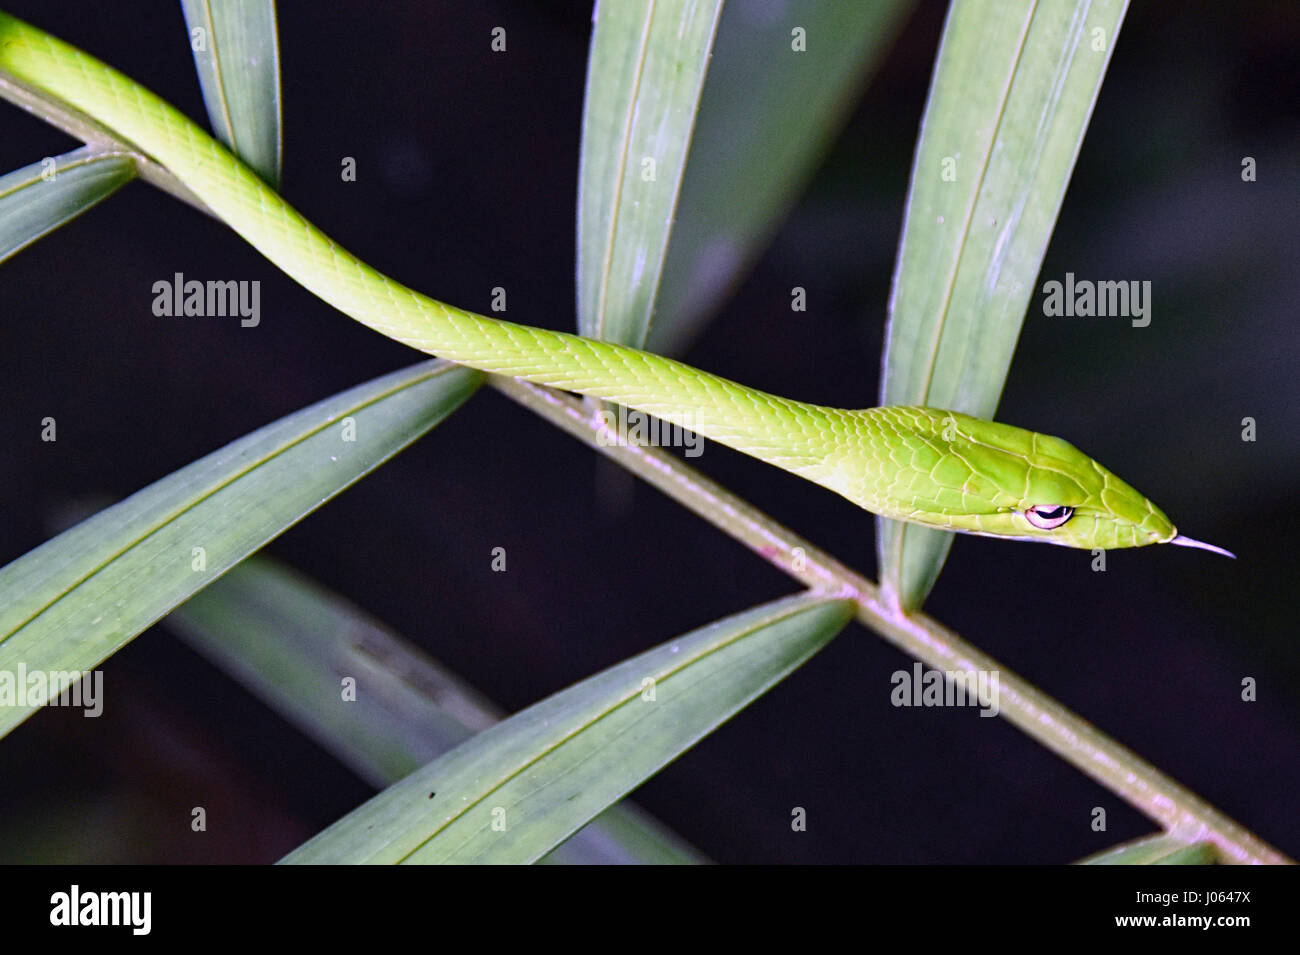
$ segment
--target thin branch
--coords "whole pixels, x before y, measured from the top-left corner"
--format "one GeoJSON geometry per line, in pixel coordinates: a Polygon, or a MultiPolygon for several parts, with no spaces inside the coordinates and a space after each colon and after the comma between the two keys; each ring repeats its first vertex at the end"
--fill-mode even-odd
{"type": "Polygon", "coordinates": [[[739,541],[789,575],[815,589],[847,597],[857,603],[857,619],[918,660],[940,671],[998,672],[999,712],[1010,722],[1163,826],[1169,835],[1186,842],[1213,842],[1226,863],[1288,864],[1292,861],[1188,790],[938,622],[921,613],[908,614],[888,604],[875,585],[670,454],[658,448],[620,444],[604,419],[588,406],[553,389],[494,375],[489,379],[493,387],[608,456],[739,541]]]}
{"type": "Polygon", "coordinates": [[[138,176],[163,191],[209,215],[212,211],[167,169],[137,147],[94,119],[41,91],[35,89],[0,71],[0,96],[67,134],[104,153],[127,156],[132,159],[138,176]]]}

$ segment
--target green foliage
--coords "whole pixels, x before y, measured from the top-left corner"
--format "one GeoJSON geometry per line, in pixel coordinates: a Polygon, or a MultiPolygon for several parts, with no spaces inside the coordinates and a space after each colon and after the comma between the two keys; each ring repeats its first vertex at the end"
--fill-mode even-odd
{"type": "Polygon", "coordinates": [[[0,258],[2,262],[45,235],[102,201],[134,177],[134,165],[130,157],[89,146],[84,146],[62,156],[47,158],[0,177],[0,258]]]}
{"type": "MultiPolygon", "coordinates": [[[[480,385],[481,374],[434,360],[382,377],[292,414],[238,440],[172,474],[62,534],[0,570],[0,671],[80,672],[93,668],[177,605],[440,422],[480,385]]],[[[0,736],[10,731],[36,706],[0,706],[0,736]]]]}
{"type": "MultiPolygon", "coordinates": [[[[269,558],[254,555],[190,599],[165,619],[168,627],[368,781],[379,787],[389,786],[499,721],[501,714],[453,674],[355,606],[269,558]],[[356,697],[344,702],[341,690],[348,678],[356,681],[356,697]]],[[[688,864],[706,861],[693,848],[626,800],[611,806],[541,861],[560,864],[688,864]]]]}
{"type": "Polygon", "coordinates": [[[579,176],[578,239],[578,331],[584,336],[639,347],[646,341],[713,39],[722,1],[665,0],[656,4],[608,3],[597,5],[590,57],[579,176]]]}
{"type": "MultiPolygon", "coordinates": [[[[973,658],[954,634],[909,609],[920,605],[943,567],[949,536],[882,522],[880,550],[887,597],[811,547],[785,568],[818,588],[725,618],[616,665],[499,722],[467,688],[352,607],[282,570],[238,562],[442,421],[475,392],[483,375],[432,361],[376,379],[276,421],[144,489],[0,569],[0,669],[84,670],[94,667],[163,615],[221,666],[384,791],[290,854],[287,862],[701,861],[699,855],[620,799],[801,665],[854,615],[929,663],[973,658]],[[339,683],[360,672],[365,703],[342,714],[339,683]],[[436,701],[406,680],[414,672],[444,688],[436,701]]],[[[909,4],[809,2],[796,26],[778,16],[746,20],[742,3],[722,14],[718,61],[709,66],[721,2],[600,3],[587,82],[578,209],[579,329],[590,337],[670,348],[687,339],[758,250],[820,155],[857,82],[875,63],[909,4]]],[[[1050,6],[1023,0],[957,0],[949,16],[918,144],[890,311],[882,403],[935,405],[987,417],[995,411],[1023,318],[1126,7],[1123,0],[1077,0],[1050,6]]],[[[1016,723],[1166,824],[1195,822],[1206,841],[1189,846],[1164,835],[1093,857],[1089,863],[1279,861],[1281,856],[1006,670],[1003,709],[1016,723]]],[[[184,1],[199,76],[213,130],[271,185],[280,180],[279,56],[273,3],[184,1]]],[[[0,260],[87,209],[137,175],[187,201],[197,201],[166,170],[95,120],[0,75],[0,94],[89,144],[54,161],[54,178],[39,161],[0,179],[0,260]]],[[[626,467],[667,481],[707,519],[763,552],[796,538],[662,453],[614,455],[626,467]]],[[[578,434],[583,426],[568,400],[536,388],[523,398],[505,389],[578,434]]],[[[28,706],[0,709],[0,736],[31,713],[28,706]]]]}
{"type": "Polygon", "coordinates": [[[527,863],[537,859],[798,667],[837,634],[852,614],[851,603],[803,594],[759,607],[684,635],[630,659],[546,699],[479,734],[375,797],[284,859],[292,863],[527,863]]]}
{"type": "Polygon", "coordinates": [[[277,24],[274,0],[180,0],[189,32],[190,44],[213,133],[272,187],[278,186],[281,174],[281,107],[277,24]]]}
{"type": "Polygon", "coordinates": [[[1080,861],[1080,865],[1211,865],[1218,864],[1219,860],[1213,844],[1208,842],[1187,842],[1168,835],[1160,835],[1147,837],[1114,847],[1080,861]]]}
{"type": "MultiPolygon", "coordinates": [[[[937,407],[993,419],[1027,307],[1127,5],[1126,0],[1073,0],[1046,8],[1032,0],[968,0],[954,5],[946,25],[917,149],[890,305],[880,403],[937,407]]],[[[918,608],[936,580],[952,542],[952,534],[881,518],[877,521],[882,586],[906,609],[918,608]]]]}

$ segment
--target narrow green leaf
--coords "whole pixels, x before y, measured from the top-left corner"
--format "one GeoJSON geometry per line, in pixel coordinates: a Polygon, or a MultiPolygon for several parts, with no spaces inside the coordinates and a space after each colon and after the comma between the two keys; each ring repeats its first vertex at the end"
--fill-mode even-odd
{"type": "MultiPolygon", "coordinates": [[[[168,615],[166,625],[367,780],[380,787],[390,785],[501,719],[498,711],[446,669],[348,601],[268,558],[254,555],[168,615]],[[341,702],[339,687],[346,676],[358,681],[355,700],[341,702]]],[[[612,806],[543,860],[563,864],[674,864],[705,862],[694,849],[637,808],[624,803],[612,806]]]]}
{"type": "Polygon", "coordinates": [[[540,858],[538,864],[591,865],[707,865],[710,860],[675,832],[628,798],[609,806],[566,841],[540,858]]]}
{"type": "Polygon", "coordinates": [[[82,147],[57,157],[49,157],[0,177],[0,263],[6,260],[41,237],[71,220],[115,192],[135,176],[135,168],[131,156],[92,147],[82,147]]]}
{"type": "Polygon", "coordinates": [[[181,0],[204,100],[214,134],[271,186],[278,188],[281,172],[281,100],[277,24],[274,0],[181,0]]]}
{"type": "Polygon", "coordinates": [[[837,634],[853,613],[850,602],[806,593],[761,606],[696,630],[608,669],[542,701],[478,735],[367,802],[281,861],[297,863],[532,863],[794,670],[837,634]]]}
{"type": "Polygon", "coordinates": [[[377,787],[389,785],[498,720],[488,703],[420,652],[350,603],[269,558],[254,555],[168,614],[164,624],[377,787]],[[344,677],[358,680],[357,700],[341,703],[339,688],[344,677]]]}
{"type": "Polygon", "coordinates": [[[649,339],[651,349],[664,355],[680,351],[759,254],[786,211],[798,197],[913,4],[910,0],[880,0],[847,3],[842,0],[730,3],[723,11],[704,90],[649,339]]]}
{"type": "MultiPolygon", "coordinates": [[[[989,418],[994,416],[1026,310],[1127,5],[1127,0],[958,0],[950,8],[918,143],[890,307],[881,392],[881,404],[923,404],[989,418]]],[[[949,533],[881,519],[879,541],[882,585],[907,609],[919,606],[936,580],[952,541],[949,533]]]]}
{"type": "Polygon", "coordinates": [[[646,340],[712,41],[722,0],[646,0],[646,2],[598,3],[588,69],[579,176],[578,241],[578,327],[582,335],[640,347],[646,340]]]}
{"type": "MultiPolygon", "coordinates": [[[[274,422],[185,467],[47,542],[0,570],[0,674],[43,672],[66,676],[93,668],[171,609],[440,422],[480,385],[482,374],[436,361],[421,363],[351,389],[274,422]]],[[[6,734],[42,703],[22,696],[10,705],[0,705],[0,735],[6,734]]]]}
{"type": "Polygon", "coordinates": [[[1117,846],[1081,860],[1075,864],[1086,865],[1212,865],[1219,864],[1218,855],[1212,843],[1206,842],[1189,843],[1164,834],[1142,838],[1117,846]]]}

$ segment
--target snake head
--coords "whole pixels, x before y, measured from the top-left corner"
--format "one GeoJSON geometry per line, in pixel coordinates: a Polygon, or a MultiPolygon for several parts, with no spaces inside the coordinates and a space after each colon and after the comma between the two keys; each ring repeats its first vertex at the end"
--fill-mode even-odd
{"type": "Polygon", "coordinates": [[[956,531],[1086,549],[1110,549],[1172,543],[1227,552],[1179,536],[1173,523],[1153,502],[1103,466],[1061,438],[937,409],[898,406],[866,410],[878,437],[888,435],[888,441],[873,444],[890,447],[888,467],[894,476],[885,489],[888,500],[872,502],[899,513],[906,520],[956,531]]]}
{"type": "Polygon", "coordinates": [[[977,482],[980,478],[995,506],[985,513],[972,515],[971,529],[977,532],[1034,540],[1077,548],[1105,550],[1170,542],[1177,534],[1174,524],[1153,502],[1102,465],[1061,438],[1006,425],[952,414],[944,425],[952,436],[949,451],[965,462],[977,482]]]}

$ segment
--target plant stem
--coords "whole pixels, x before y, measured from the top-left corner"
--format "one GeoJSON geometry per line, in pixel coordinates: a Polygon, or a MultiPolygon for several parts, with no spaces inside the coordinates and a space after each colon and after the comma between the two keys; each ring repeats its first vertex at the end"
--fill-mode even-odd
{"type": "Polygon", "coordinates": [[[73,137],[103,153],[131,157],[138,176],[163,191],[207,214],[212,214],[208,208],[168,170],[132,144],[122,139],[114,132],[90,117],[54,99],[44,92],[33,89],[4,73],[0,73],[0,96],[73,137]]]}
{"type": "Polygon", "coordinates": [[[858,620],[910,655],[937,670],[997,672],[1000,713],[1021,730],[1129,802],[1180,841],[1212,841],[1226,863],[1288,864],[1291,860],[1044,693],[925,614],[904,612],[886,601],[877,586],[662,449],[621,444],[591,407],[558,391],[523,381],[492,375],[492,386],[572,435],[600,451],[741,542],[786,573],[810,587],[854,600],[858,620]]]}

